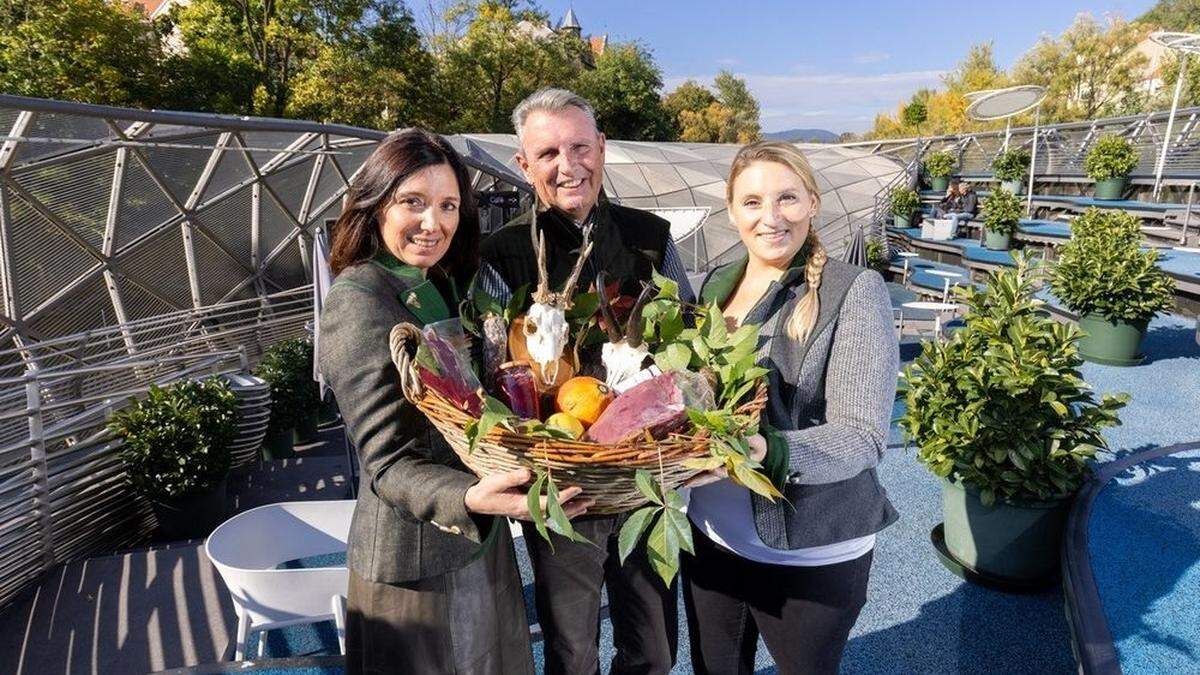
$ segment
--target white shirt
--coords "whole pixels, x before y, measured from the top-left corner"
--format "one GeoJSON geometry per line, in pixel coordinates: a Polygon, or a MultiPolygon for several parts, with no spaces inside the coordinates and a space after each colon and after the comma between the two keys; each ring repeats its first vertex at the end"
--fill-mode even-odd
{"type": "Polygon", "coordinates": [[[723,548],[743,558],[762,563],[787,566],[810,567],[836,564],[856,559],[872,550],[875,544],[875,534],[826,545],[789,550],[776,549],[765,544],[758,534],[754,519],[750,491],[728,479],[724,479],[692,490],[688,498],[687,513],[692,523],[712,541],[723,548]]]}

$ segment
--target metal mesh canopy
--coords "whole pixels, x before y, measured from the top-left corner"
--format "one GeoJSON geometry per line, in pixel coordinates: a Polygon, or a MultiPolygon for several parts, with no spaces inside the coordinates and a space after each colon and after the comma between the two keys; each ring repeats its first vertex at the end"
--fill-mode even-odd
{"type": "Polygon", "coordinates": [[[1200,53],[1200,34],[1180,32],[1158,31],[1150,34],[1149,38],[1156,43],[1168,48],[1193,54],[1200,53]]]}
{"type": "MultiPolygon", "coordinates": [[[[173,312],[251,299],[304,286],[312,279],[310,254],[314,229],[338,214],[348,182],[385,134],[378,131],[296,121],[132,110],[0,96],[0,126],[6,133],[0,153],[0,349],[173,312]]],[[[725,214],[725,179],[737,145],[609,141],[604,186],[610,199],[636,208],[685,207],[707,210],[709,218],[679,235],[684,262],[698,271],[740,253],[740,243],[725,214]]],[[[818,228],[832,255],[840,255],[853,223],[869,217],[876,193],[900,171],[895,160],[837,146],[801,145],[816,172],[823,204],[818,228]]],[[[514,162],[516,136],[483,134],[451,137],[476,175],[476,187],[529,190],[514,162]]]]}
{"type": "Polygon", "coordinates": [[[1046,88],[1035,85],[1021,85],[1002,89],[976,92],[971,95],[972,102],[966,110],[966,114],[971,120],[986,121],[1004,119],[1033,109],[1046,97],[1046,88]]]}
{"type": "MultiPolygon", "coordinates": [[[[624,205],[641,208],[672,207],[708,207],[709,217],[693,234],[681,238],[679,244],[684,262],[698,271],[737,256],[744,250],[728,220],[725,201],[725,185],[731,163],[740,146],[734,144],[658,143],[609,140],[606,144],[605,191],[610,198],[624,205]]],[[[840,256],[852,232],[851,223],[868,222],[873,210],[876,194],[899,174],[901,167],[895,160],[858,149],[818,144],[798,144],[813,167],[821,193],[822,206],[817,229],[831,255],[840,256]]],[[[518,173],[514,158],[517,148],[516,135],[482,134],[463,137],[474,147],[491,155],[488,164],[500,164],[513,173],[518,173]]]]}

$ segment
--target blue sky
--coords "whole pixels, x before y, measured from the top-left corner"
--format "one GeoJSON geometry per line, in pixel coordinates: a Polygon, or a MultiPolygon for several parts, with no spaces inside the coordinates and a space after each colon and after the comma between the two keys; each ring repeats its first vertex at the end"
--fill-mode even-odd
{"type": "Polygon", "coordinates": [[[938,87],[942,73],[954,68],[972,44],[993,41],[998,64],[1007,69],[1043,34],[1059,35],[1081,11],[1100,19],[1110,13],[1133,19],[1154,5],[1154,0],[1073,2],[1069,0],[1005,0],[1001,2],[913,2],[841,0],[817,2],[785,2],[694,0],[541,0],[539,4],[556,22],[573,6],[586,34],[608,34],[612,41],[638,40],[651,47],[669,90],[688,77],[707,82],[723,67],[744,78],[761,103],[763,130],[772,131],[798,127],[860,132],[870,127],[877,111],[894,109],[897,103],[921,86],[938,87]]]}

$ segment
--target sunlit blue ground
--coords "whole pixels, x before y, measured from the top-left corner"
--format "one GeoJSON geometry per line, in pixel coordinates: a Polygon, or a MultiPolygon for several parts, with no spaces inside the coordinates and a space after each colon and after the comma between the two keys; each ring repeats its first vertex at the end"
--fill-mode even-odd
{"type": "MultiPolygon", "coordinates": [[[[866,606],[852,634],[842,666],[845,673],[1075,673],[1061,591],[1030,595],[1006,594],[967,584],[940,566],[929,540],[930,530],[940,522],[940,483],[915,461],[915,450],[903,448],[894,432],[895,444],[880,467],[880,477],[901,515],[900,521],[879,535],[866,606]]],[[[1162,537],[1174,539],[1175,558],[1158,559],[1160,537],[1126,538],[1133,527],[1122,521],[1122,511],[1130,500],[1152,499],[1152,493],[1132,491],[1120,499],[1101,498],[1092,521],[1099,583],[1111,593],[1128,586],[1135,612],[1113,623],[1123,663],[1128,652],[1135,659],[1129,673],[1200,671],[1199,634],[1182,632],[1171,618],[1192,611],[1200,584],[1200,569],[1196,568],[1200,489],[1200,455],[1175,473],[1192,479],[1174,490],[1191,489],[1192,501],[1164,516],[1162,537]]],[[[1086,364],[1082,373],[1098,392],[1128,392],[1134,398],[1123,412],[1124,425],[1106,433],[1115,455],[1200,439],[1200,347],[1195,343],[1195,320],[1169,316],[1153,321],[1144,346],[1148,359],[1139,367],[1123,368],[1086,364]]],[[[269,655],[336,653],[331,630],[297,628],[268,638],[269,655]]],[[[686,627],[682,625],[677,673],[691,673],[686,627]]],[[[602,668],[606,673],[612,653],[610,622],[602,622],[602,668]]],[[[758,666],[761,673],[774,673],[772,660],[760,642],[758,666]]],[[[906,345],[901,354],[911,360],[917,349],[906,345]]],[[[535,654],[541,664],[541,643],[536,643],[535,654]]]]}

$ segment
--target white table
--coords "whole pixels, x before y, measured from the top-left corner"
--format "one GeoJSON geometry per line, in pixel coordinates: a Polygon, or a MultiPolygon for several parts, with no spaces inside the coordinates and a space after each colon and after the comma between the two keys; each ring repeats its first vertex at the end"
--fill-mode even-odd
{"type": "Polygon", "coordinates": [[[942,337],[942,318],[943,314],[956,312],[959,308],[959,304],[944,302],[920,301],[903,303],[901,306],[908,309],[930,311],[934,312],[934,324],[935,338],[940,341],[942,337]]]}
{"type": "Polygon", "coordinates": [[[919,257],[919,254],[909,251],[900,251],[896,254],[903,259],[902,284],[906,285],[908,283],[909,275],[909,265],[910,259],[919,257]]]}
{"type": "Polygon", "coordinates": [[[944,284],[942,302],[946,304],[949,300],[950,294],[951,280],[954,279],[961,278],[963,275],[959,273],[948,271],[934,269],[926,271],[932,275],[938,276],[943,278],[944,284]]]}

